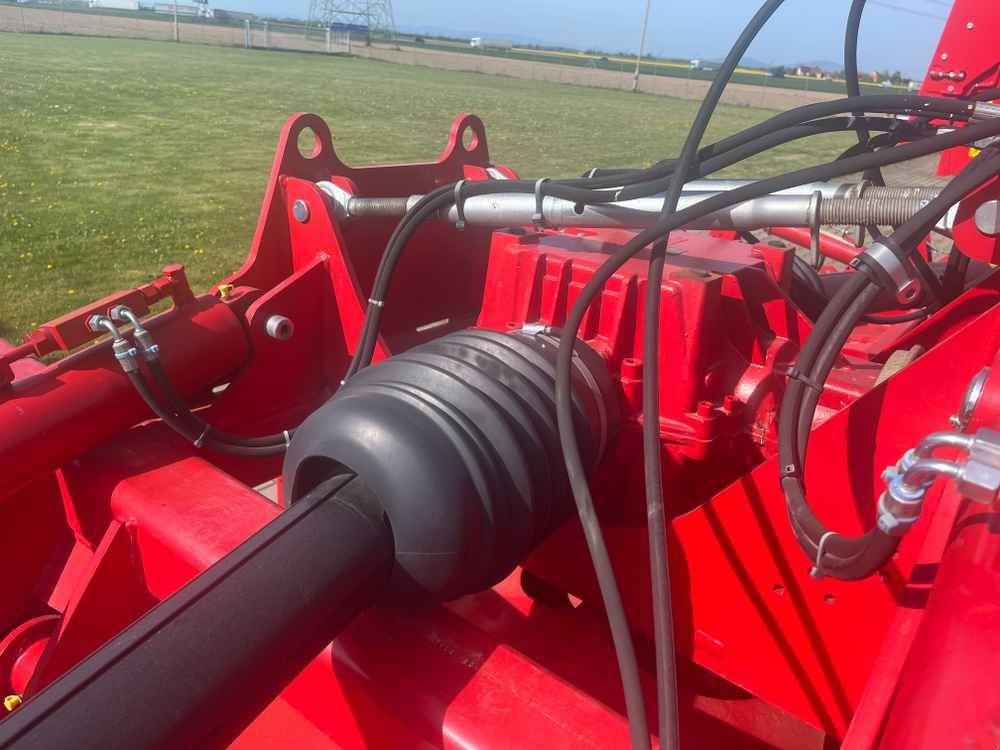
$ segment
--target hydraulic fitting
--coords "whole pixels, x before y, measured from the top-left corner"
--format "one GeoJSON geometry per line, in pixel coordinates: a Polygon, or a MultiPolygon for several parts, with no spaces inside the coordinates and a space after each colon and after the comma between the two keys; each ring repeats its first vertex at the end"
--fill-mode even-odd
{"type": "Polygon", "coordinates": [[[926,492],[938,476],[948,476],[956,481],[956,487],[963,496],[977,503],[992,504],[1000,494],[1000,432],[984,428],[973,435],[940,432],[932,434],[923,439],[917,447],[906,452],[896,466],[887,468],[882,477],[888,486],[879,498],[877,526],[885,533],[894,536],[901,536],[909,530],[919,517],[926,492]],[[955,448],[967,454],[967,458],[960,462],[930,457],[934,450],[942,447],[955,448]]]}
{"type": "Polygon", "coordinates": [[[88,328],[95,333],[103,331],[109,333],[113,340],[112,347],[115,357],[123,371],[128,374],[138,371],[138,363],[136,359],[137,351],[128,340],[124,338],[110,317],[103,315],[92,315],[87,321],[88,328]]]}
{"type": "Polygon", "coordinates": [[[957,487],[963,496],[977,503],[990,504],[996,501],[1000,490],[1000,432],[985,428],[976,431],[970,448],[968,457],[957,478],[957,487]]]}
{"type": "Polygon", "coordinates": [[[118,305],[110,310],[110,317],[117,322],[131,324],[134,340],[142,350],[144,356],[147,361],[156,361],[159,357],[159,347],[153,340],[148,330],[144,328],[139,317],[126,305],[118,305]]]}

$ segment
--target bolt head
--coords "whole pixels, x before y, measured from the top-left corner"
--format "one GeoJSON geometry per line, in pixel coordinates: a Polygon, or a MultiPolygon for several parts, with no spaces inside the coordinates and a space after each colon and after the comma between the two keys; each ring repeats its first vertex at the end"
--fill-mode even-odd
{"type": "Polygon", "coordinates": [[[946,52],[942,52],[939,58],[943,61],[947,61],[949,58],[949,54],[946,52]]]}
{"type": "Polygon", "coordinates": [[[976,208],[974,218],[975,224],[978,230],[984,234],[991,236],[995,236],[1000,235],[1000,200],[993,200],[985,202],[976,208]]]}
{"type": "Polygon", "coordinates": [[[293,215],[296,220],[301,223],[304,223],[308,221],[310,213],[308,204],[303,200],[299,199],[299,200],[294,201],[292,209],[293,215]]]}
{"type": "Polygon", "coordinates": [[[900,303],[905,304],[911,303],[917,299],[922,291],[922,286],[919,280],[915,279],[910,279],[897,289],[897,299],[900,303]]]}
{"type": "Polygon", "coordinates": [[[974,22],[970,21],[966,23],[965,28],[968,30],[972,30],[976,27],[975,26],[974,22]]]}

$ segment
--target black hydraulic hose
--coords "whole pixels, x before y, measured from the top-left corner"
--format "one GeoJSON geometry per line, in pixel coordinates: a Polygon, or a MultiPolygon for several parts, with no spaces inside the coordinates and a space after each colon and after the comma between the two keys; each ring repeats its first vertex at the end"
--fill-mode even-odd
{"type": "MultiPolygon", "coordinates": [[[[356,350],[344,379],[348,379],[370,363],[377,340],[382,311],[390,282],[398,260],[406,243],[420,223],[453,204],[454,184],[439,188],[427,195],[398,224],[383,253],[372,288],[371,297],[356,350]]],[[[778,146],[802,138],[820,134],[849,130],[852,126],[851,118],[827,118],[797,125],[785,126],[751,141],[709,157],[695,167],[692,177],[703,177],[778,146]]],[[[522,181],[468,183],[463,188],[463,196],[483,195],[493,192],[533,192],[535,183],[522,181]]],[[[877,129],[895,127],[898,121],[885,118],[868,118],[869,124],[877,129]]],[[[581,196],[576,192],[564,193],[558,183],[556,188],[546,187],[547,193],[570,200],[578,200],[581,196]]],[[[613,199],[613,193],[605,191],[596,195],[592,202],[606,202],[613,199]]],[[[671,171],[676,160],[671,160],[671,171]]]]}
{"type": "MultiPolygon", "coordinates": [[[[643,343],[642,427],[647,530],[650,553],[650,570],[660,733],[660,748],[675,750],[679,747],[677,707],[676,661],[663,488],[659,409],[659,317],[665,256],[669,237],[668,231],[653,244],[647,275],[643,343]]],[[[660,216],[668,217],[676,210],[683,188],[698,159],[698,150],[710,121],[728,83],[749,45],[784,0],[766,0],[744,29],[724,60],[699,108],[686,138],[666,192],[660,216]]]]}
{"type": "MultiPolygon", "coordinates": [[[[850,332],[882,290],[872,279],[866,267],[862,267],[838,292],[820,317],[801,351],[795,367],[798,374],[790,379],[779,413],[779,457],[782,484],[794,533],[807,556],[814,560],[817,569],[845,580],[856,580],[872,574],[888,560],[898,545],[899,537],[890,536],[876,527],[860,536],[845,536],[828,531],[812,510],[805,497],[803,469],[810,430],[821,390],[850,332]]],[[[928,227],[934,223],[952,206],[986,181],[995,177],[1000,167],[1000,155],[991,149],[973,161],[932,200],[893,234],[892,241],[912,255],[913,249],[928,227]]]]}
{"type": "Polygon", "coordinates": [[[381,317],[390,280],[399,258],[409,239],[422,222],[449,204],[453,199],[453,185],[446,185],[425,195],[409,213],[399,222],[391,235],[379,264],[374,281],[357,347],[344,377],[345,381],[371,362],[377,340],[381,317]]]}
{"type": "MultiPolygon", "coordinates": [[[[820,134],[846,131],[855,129],[858,117],[827,117],[776,129],[751,141],[732,148],[717,150],[714,143],[699,150],[699,161],[690,177],[701,176],[720,169],[777,146],[802,138],[820,134]]],[[[619,180],[616,186],[632,184],[627,178],[641,177],[645,181],[650,170],[661,170],[664,177],[670,176],[676,167],[677,159],[667,159],[656,163],[647,170],[619,168],[589,170],[598,177],[613,176],[619,180]]],[[[893,118],[864,116],[866,126],[874,130],[885,131],[898,131],[914,124],[893,118]]],[[[565,184],[560,181],[554,184],[560,185],[565,184]]]]}
{"type": "MultiPolygon", "coordinates": [[[[580,517],[583,524],[614,637],[623,684],[632,715],[641,710],[644,724],[644,709],[628,624],[617,586],[586,482],[586,475],[581,466],[579,473],[569,472],[580,517]]],[[[420,202],[397,227],[388,244],[376,277],[361,339],[345,379],[370,362],[377,338],[378,324],[389,280],[399,256],[409,237],[421,222],[453,200],[452,186],[445,186],[424,197],[420,202]]],[[[648,732],[633,721],[633,742],[648,742],[648,732]],[[640,734],[645,740],[637,739],[640,734]]],[[[469,185],[473,189],[490,188],[503,190],[511,187],[508,182],[501,185],[469,185]]],[[[807,127],[803,132],[816,130],[816,126],[807,127]]],[[[664,612],[663,608],[657,607],[656,611],[664,612]]],[[[667,720],[666,727],[674,726],[667,720]]]]}
{"type": "Polygon", "coordinates": [[[976,101],[982,101],[986,102],[993,101],[1000,98],[1000,88],[989,88],[976,92],[972,99],[976,101]]]}
{"type": "MultiPolygon", "coordinates": [[[[600,570],[605,565],[610,566],[602,537],[592,532],[592,528],[599,528],[572,422],[571,371],[573,347],[586,311],[612,275],[628,260],[667,231],[678,227],[703,214],[737,203],[810,181],[828,179],[869,168],[903,161],[994,134],[1000,134],[1000,122],[974,123],[957,131],[906,144],[890,150],[861,155],[767,179],[708,198],[689,208],[679,211],[638,234],[603,263],[592,275],[578,296],[565,321],[557,357],[557,408],[564,459],[588,542],[592,547],[593,561],[600,578],[600,570]]],[[[867,284],[867,274],[858,273],[859,284],[867,284]]],[[[851,289],[850,285],[845,285],[840,292],[851,289]]],[[[874,546],[876,556],[882,553],[874,546]]]]}
{"type": "MultiPolygon", "coordinates": [[[[853,97],[861,95],[860,83],[858,69],[858,46],[861,20],[866,0],[853,0],[849,12],[845,33],[845,49],[844,53],[845,81],[848,95],[853,97]]],[[[870,139],[870,134],[862,119],[859,119],[856,131],[859,143],[863,147],[867,147],[870,139]]],[[[875,168],[865,173],[864,177],[876,185],[884,185],[885,181],[880,169],[875,168]]],[[[865,114],[861,109],[854,114],[859,116],[865,114]]]]}
{"type": "Polygon", "coordinates": [[[816,269],[797,254],[792,255],[792,276],[790,292],[790,296],[797,306],[811,321],[815,321],[819,316],[829,300],[823,287],[816,269]]]}
{"type": "MultiPolygon", "coordinates": [[[[974,105],[950,98],[892,94],[878,94],[858,96],[801,106],[781,113],[765,121],[703,148],[699,153],[699,158],[703,159],[755,139],[766,133],[788,126],[837,114],[851,113],[856,111],[893,113],[928,117],[965,119],[972,114],[974,105]]],[[[551,185],[560,184],[564,186],[585,187],[594,190],[628,186],[669,176],[676,160],[663,160],[646,169],[632,170],[630,175],[614,169],[613,174],[553,181],[551,185]]]]}
{"type": "Polygon", "coordinates": [[[166,403],[166,407],[182,422],[189,426],[189,431],[214,442],[225,443],[238,447],[255,447],[286,446],[294,434],[294,430],[262,436],[244,436],[220,430],[207,423],[191,410],[177,392],[158,358],[146,363],[155,384],[166,403]]]}
{"type": "Polygon", "coordinates": [[[903,313],[882,315],[872,314],[866,314],[861,318],[865,322],[882,325],[890,325],[915,321],[924,319],[934,312],[935,308],[929,306],[925,306],[920,308],[903,313]]]}
{"type": "Polygon", "coordinates": [[[951,249],[943,276],[942,285],[949,299],[956,297],[964,288],[970,262],[970,257],[961,252],[961,250],[954,244],[951,249]]]}
{"type": "Polygon", "coordinates": [[[134,389],[154,414],[172,429],[194,445],[207,448],[216,452],[233,455],[260,457],[279,455],[285,451],[285,444],[262,446],[241,446],[215,440],[198,431],[168,408],[161,404],[140,371],[126,373],[134,389]]]}
{"type": "MultiPolygon", "coordinates": [[[[775,176],[709,197],[689,207],[676,212],[670,217],[636,234],[634,238],[620,248],[597,269],[582,290],[568,316],[562,339],[569,346],[576,337],[584,314],[603,286],[624,263],[665,233],[712,212],[746,201],[809,182],[826,180],[864,170],[872,166],[885,166],[906,161],[994,135],[1000,135],[1000,119],[968,125],[963,128],[879,152],[864,154],[775,176]]],[[[569,366],[569,350],[562,354],[569,366]]]]}
{"type": "MultiPolygon", "coordinates": [[[[631,703],[633,714],[641,704],[641,690],[638,686],[638,673],[626,618],[603,539],[586,483],[585,473],[582,469],[576,479],[583,482],[571,480],[581,520],[584,525],[613,633],[617,632],[616,646],[623,683],[637,686],[625,691],[632,694],[631,703]],[[630,642],[623,646],[625,637],[630,642]]],[[[374,285],[361,338],[345,380],[370,361],[377,339],[378,325],[389,281],[399,256],[408,239],[420,223],[454,199],[452,186],[444,186],[424,197],[397,227],[387,246],[374,285]]],[[[498,185],[485,184],[468,186],[472,195],[484,189],[503,190],[511,188],[511,183],[505,182],[498,185]]],[[[798,133],[811,134],[826,125],[805,125],[798,133]]],[[[836,125],[837,129],[848,124],[843,122],[836,125]]],[[[633,734],[633,742],[639,733],[637,729],[633,734]]],[[[770,134],[764,133],[762,139],[770,134]]]]}
{"type": "MultiPolygon", "coordinates": [[[[793,531],[800,545],[819,571],[846,580],[854,580],[866,577],[883,565],[899,545],[899,538],[885,534],[876,527],[859,536],[827,535],[828,531],[806,502],[802,480],[805,445],[799,446],[798,442],[805,439],[796,427],[801,414],[799,407],[805,398],[806,383],[790,378],[779,412],[779,459],[782,486],[793,531]],[[825,540],[822,559],[818,559],[819,544],[825,540]]],[[[827,353],[831,352],[834,359],[857,321],[880,291],[866,271],[860,271],[837,294],[821,315],[800,354],[795,368],[801,372],[810,372],[812,363],[819,357],[824,344],[828,344],[827,353]]]]}
{"type": "MultiPolygon", "coordinates": [[[[773,178],[708,199],[669,218],[666,226],[657,226],[645,231],[601,266],[584,289],[570,313],[557,355],[557,410],[560,423],[560,441],[578,512],[604,599],[613,633],[628,632],[619,590],[614,585],[614,573],[589,491],[586,474],[576,437],[572,430],[572,401],[570,383],[572,348],[586,309],[609,278],[623,263],[665,231],[679,226],[711,211],[813,180],[828,179],[878,165],[896,163],[999,133],[998,123],[979,123],[968,127],[961,133],[949,133],[895,148],[888,152],[863,155],[773,178]]],[[[413,210],[400,222],[383,256],[379,269],[387,271],[381,283],[387,286],[394,264],[408,237],[420,223],[440,207],[448,204],[448,195],[453,186],[445,186],[424,198],[419,207],[427,209],[418,218],[413,210]]],[[[366,318],[366,335],[370,340],[360,342],[351,367],[356,369],[370,361],[378,331],[377,320],[381,305],[369,305],[366,318]]],[[[625,641],[614,640],[623,684],[638,681],[633,645],[630,638],[625,641]]],[[[505,191],[515,186],[505,182],[501,185],[467,186],[485,195],[489,189],[505,191]]],[[[520,189],[526,192],[534,186],[524,185],[520,189]]],[[[384,304],[384,296],[373,296],[378,301],[384,304]]]]}
{"type": "Polygon", "coordinates": [[[383,520],[377,498],[352,474],[326,480],[214,565],[150,611],[0,722],[0,748],[7,750],[79,750],[193,748],[212,750],[225,748],[346,625],[382,593],[393,563],[393,535],[383,520]]]}
{"type": "Polygon", "coordinates": [[[855,143],[847,149],[841,154],[840,158],[846,158],[873,151],[881,148],[894,146],[903,141],[913,139],[907,137],[899,131],[891,131],[871,138],[867,141],[863,143],[855,143]]]}

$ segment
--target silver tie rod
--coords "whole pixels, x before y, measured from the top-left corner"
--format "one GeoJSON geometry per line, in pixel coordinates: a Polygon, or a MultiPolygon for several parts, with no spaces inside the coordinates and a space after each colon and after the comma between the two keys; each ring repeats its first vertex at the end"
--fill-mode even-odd
{"type": "MultiPolygon", "coordinates": [[[[686,225],[688,229],[725,229],[745,231],[775,226],[792,227],[817,227],[821,225],[899,225],[906,221],[939,193],[938,188],[918,187],[883,187],[844,183],[811,183],[788,190],[740,203],[708,214],[686,225]]],[[[582,205],[552,196],[545,196],[539,201],[534,194],[498,193],[464,198],[460,209],[454,205],[440,212],[439,218],[458,225],[498,228],[532,225],[547,228],[646,228],[658,222],[663,202],[662,194],[638,199],[593,205],[582,205]]],[[[329,197],[334,211],[340,220],[400,218],[424,196],[368,198],[354,196],[328,181],[316,184],[329,197]]],[[[697,180],[686,184],[677,208],[683,210],[708,198],[752,182],[748,180],[697,180]]],[[[938,223],[938,228],[948,230],[952,225],[957,205],[938,223]]]]}

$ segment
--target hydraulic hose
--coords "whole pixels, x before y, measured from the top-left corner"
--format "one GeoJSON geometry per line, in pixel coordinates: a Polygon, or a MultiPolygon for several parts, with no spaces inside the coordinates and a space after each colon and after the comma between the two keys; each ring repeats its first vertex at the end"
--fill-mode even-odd
{"type": "MultiPolygon", "coordinates": [[[[560,424],[571,424],[570,380],[573,347],[584,313],[605,283],[624,262],[668,231],[714,210],[813,180],[828,179],[877,166],[896,163],[1000,133],[1000,122],[984,122],[878,153],[868,153],[765,180],[704,201],[684,211],[678,212],[642,233],[606,261],[591,278],[571,310],[560,343],[557,361],[557,405],[560,424]]],[[[578,511],[613,632],[627,632],[627,620],[587,483],[587,479],[576,438],[571,429],[560,429],[560,442],[578,511]]],[[[896,96],[890,97],[861,97],[799,108],[794,113],[776,118],[714,145],[714,150],[725,152],[778,130],[832,114],[851,112],[854,108],[931,116],[967,116],[970,110],[952,100],[896,96]]],[[[397,226],[384,253],[366,314],[366,322],[348,375],[369,363],[377,340],[379,316],[388,282],[408,238],[420,223],[454,199],[454,186],[449,184],[427,195],[397,226]]],[[[535,185],[521,181],[504,181],[501,186],[484,183],[464,185],[471,196],[497,191],[533,192],[535,185]]],[[[637,674],[629,668],[635,662],[630,640],[627,646],[615,642],[623,683],[636,682],[637,674]]],[[[564,197],[558,184],[544,183],[542,193],[564,197]]],[[[624,182],[615,176],[602,178],[608,188],[624,182]]],[[[637,190],[664,189],[658,182],[647,183],[637,190]]],[[[624,190],[607,193],[624,200],[624,190]]],[[[600,202],[614,199],[591,192],[600,202]]],[[[596,188],[599,181],[590,181],[591,188],[596,188]]],[[[673,167],[660,167],[669,174],[673,167]]]]}
{"type": "MultiPolygon", "coordinates": [[[[647,275],[643,343],[642,430],[646,503],[647,533],[649,542],[660,735],[660,747],[675,750],[679,747],[677,708],[676,663],[668,555],[666,545],[666,516],[664,508],[659,410],[659,317],[665,256],[669,237],[668,231],[653,244],[647,275]]],[[[697,161],[699,146],[713,114],[730,79],[749,45],[784,0],[767,0],[748,23],[723,62],[701,104],[686,138],[664,198],[661,218],[670,216],[676,209],[682,190],[697,161]]],[[[560,431],[573,431],[573,424],[561,420],[560,431]]]]}
{"type": "MultiPolygon", "coordinates": [[[[345,376],[345,380],[370,363],[376,345],[382,311],[390,280],[406,243],[420,224],[454,202],[454,185],[450,184],[427,194],[397,225],[387,244],[376,274],[362,330],[354,356],[345,376]]],[[[781,144],[797,138],[824,132],[849,129],[849,119],[843,118],[829,131],[827,121],[810,122],[796,126],[782,125],[773,132],[761,135],[757,144],[751,140],[734,146],[732,150],[720,149],[722,153],[707,159],[693,175],[702,177],[781,144]]],[[[504,181],[500,183],[492,182],[474,182],[463,185],[463,196],[484,195],[494,192],[534,192],[535,183],[522,181],[504,181]]],[[[577,201],[581,196],[576,192],[564,192],[558,184],[546,183],[542,186],[544,194],[577,201]]],[[[595,196],[589,200],[595,203],[608,202],[614,199],[615,191],[583,191],[595,196]]],[[[866,162],[849,161],[853,170],[863,169],[866,162]]],[[[949,146],[920,151],[917,155],[936,152],[949,146]]],[[[650,189],[653,193],[665,187],[657,182],[650,189]]],[[[907,156],[887,161],[891,163],[917,157],[907,156]]],[[[878,125],[888,127],[891,123],[879,118],[878,125]]],[[[811,180],[805,179],[785,186],[790,187],[811,180]]],[[[851,170],[844,170],[834,176],[848,174],[851,170]]],[[[962,141],[949,132],[953,140],[962,141]]],[[[623,189],[621,199],[628,197],[623,189]]],[[[873,156],[867,153],[858,156],[873,156]]]]}
{"type": "MultiPolygon", "coordinates": [[[[761,181],[708,199],[684,211],[678,212],[656,226],[641,233],[601,266],[581,292],[566,321],[557,356],[557,412],[564,425],[571,422],[572,402],[570,387],[573,345],[586,310],[607,281],[621,265],[664,232],[711,211],[813,180],[829,179],[877,166],[901,162],[1000,133],[1000,122],[973,123],[962,130],[931,137],[881,152],[863,154],[761,181]]],[[[584,531],[613,632],[628,628],[620,595],[614,583],[613,570],[587,484],[587,478],[576,437],[570,429],[560,431],[560,442],[579,517],[584,531]]],[[[398,225],[383,256],[373,298],[384,304],[385,288],[407,239],[421,222],[453,198],[453,186],[445,186],[430,194],[398,225]]],[[[378,331],[377,321],[381,305],[370,304],[366,316],[366,326],[351,367],[356,370],[370,361],[378,331]]],[[[623,683],[634,681],[638,677],[630,668],[634,661],[634,652],[615,642],[623,683]]],[[[486,194],[490,188],[508,190],[511,184],[506,180],[501,186],[471,184],[466,187],[486,194]]]]}
{"type": "Polygon", "coordinates": [[[294,430],[262,436],[244,436],[220,430],[210,425],[192,412],[177,392],[159,359],[147,361],[147,365],[157,389],[163,397],[169,410],[181,423],[185,423],[188,428],[186,432],[201,436],[204,441],[210,441],[211,445],[224,444],[238,448],[271,447],[277,446],[282,449],[287,445],[294,434],[294,430]]]}
{"type": "Polygon", "coordinates": [[[284,444],[258,446],[246,445],[236,445],[216,440],[208,436],[206,431],[199,432],[197,427],[179,417],[176,413],[163,406],[150,387],[142,373],[137,370],[125,373],[134,389],[154,414],[172,429],[197,447],[205,447],[220,453],[234,455],[260,457],[279,455],[286,449],[284,444]]]}
{"type": "MultiPolygon", "coordinates": [[[[809,436],[821,390],[847,337],[882,290],[863,265],[856,274],[838,291],[816,323],[800,354],[781,405],[778,428],[781,481],[793,530],[806,555],[815,561],[815,570],[846,580],[856,580],[872,574],[886,563],[898,546],[900,537],[892,536],[876,527],[859,536],[847,536],[832,532],[823,525],[807,503],[804,485],[804,466],[809,436]]],[[[1000,153],[989,148],[971,163],[930,202],[892,235],[892,241],[912,256],[915,245],[931,225],[952,206],[1000,171],[1000,153]]]]}
{"type": "MultiPolygon", "coordinates": [[[[861,95],[858,67],[858,46],[861,20],[866,0],[853,0],[849,12],[845,33],[845,49],[844,54],[845,82],[848,95],[854,97],[861,95]]],[[[870,134],[864,122],[863,115],[865,111],[859,110],[854,113],[859,119],[856,131],[860,147],[869,149],[870,134]]],[[[876,185],[884,185],[885,181],[880,169],[875,168],[866,172],[864,177],[876,185]]]]}

